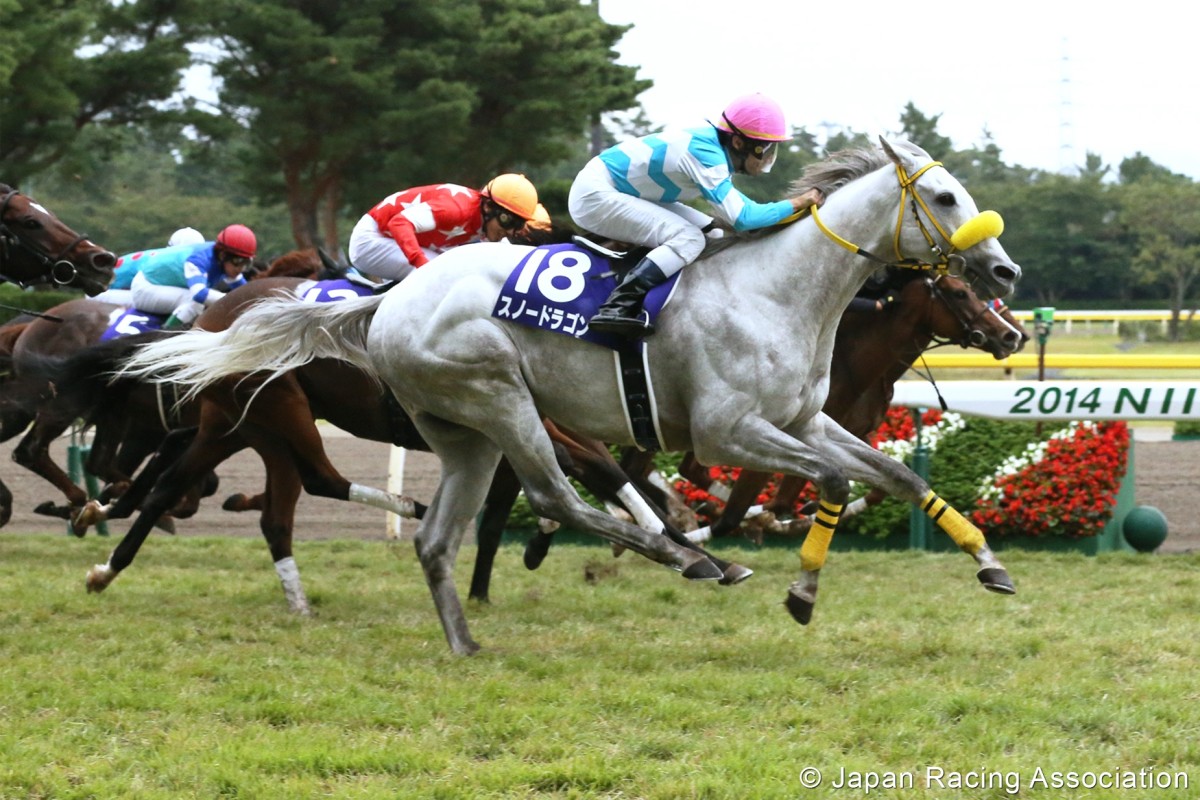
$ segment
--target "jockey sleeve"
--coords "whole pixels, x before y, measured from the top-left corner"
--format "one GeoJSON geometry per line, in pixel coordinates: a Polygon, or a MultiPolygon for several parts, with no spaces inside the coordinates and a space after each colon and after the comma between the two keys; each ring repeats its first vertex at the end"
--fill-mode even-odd
{"type": "Polygon", "coordinates": [[[236,279],[227,279],[220,261],[216,258],[213,246],[198,248],[187,258],[183,265],[184,280],[193,301],[204,304],[208,297],[209,289],[219,281],[226,280],[229,288],[234,288],[246,282],[244,276],[239,275],[236,279]]]}
{"type": "Polygon", "coordinates": [[[420,267],[429,261],[422,249],[440,250],[473,241],[478,237],[482,222],[480,210],[481,197],[478,191],[454,184],[439,184],[412,188],[396,193],[383,200],[368,212],[379,226],[380,230],[394,240],[414,267],[420,267]]]}
{"type": "Polygon", "coordinates": [[[672,203],[702,197],[711,204],[715,216],[738,230],[751,230],[777,224],[793,213],[790,201],[757,203],[739,191],[732,182],[732,166],[720,142],[715,127],[707,126],[687,129],[670,129],[619,144],[601,153],[599,157],[607,166],[615,186],[621,192],[658,203],[672,203]]]}

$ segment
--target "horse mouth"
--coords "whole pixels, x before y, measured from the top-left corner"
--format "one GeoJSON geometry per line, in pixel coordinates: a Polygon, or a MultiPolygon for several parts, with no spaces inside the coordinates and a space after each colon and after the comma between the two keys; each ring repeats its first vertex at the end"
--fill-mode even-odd
{"type": "Polygon", "coordinates": [[[103,280],[80,274],[68,285],[73,285],[83,290],[88,297],[92,297],[106,290],[111,277],[107,280],[103,280]]]}

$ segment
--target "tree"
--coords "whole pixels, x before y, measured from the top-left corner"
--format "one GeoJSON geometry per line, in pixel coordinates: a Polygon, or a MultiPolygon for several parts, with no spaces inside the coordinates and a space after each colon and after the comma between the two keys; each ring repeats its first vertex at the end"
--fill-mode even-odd
{"type": "Polygon", "coordinates": [[[634,80],[634,68],[615,65],[613,47],[626,28],[608,24],[575,0],[442,0],[436,4],[414,0],[346,0],[340,3],[216,0],[210,5],[210,21],[220,52],[214,71],[224,81],[219,106],[228,120],[253,132],[250,145],[241,156],[242,176],[262,200],[285,199],[297,245],[309,246],[323,229],[326,246],[337,247],[337,213],[347,204],[361,212],[395,189],[425,182],[455,181],[479,186],[496,172],[564,157],[598,112],[631,107],[646,83],[634,80]],[[236,11],[237,25],[224,24],[236,11]]]}
{"type": "Polygon", "coordinates": [[[1152,170],[1143,177],[1123,187],[1120,193],[1121,205],[1121,222],[1136,242],[1136,253],[1131,264],[1134,274],[1143,284],[1161,287],[1169,298],[1171,313],[1169,336],[1173,342],[1179,340],[1181,313],[1200,276],[1200,185],[1152,170]]]}
{"type": "Polygon", "coordinates": [[[942,114],[927,116],[918,110],[911,101],[905,107],[900,117],[901,129],[901,134],[914,144],[919,146],[935,159],[940,159],[953,151],[953,145],[950,139],[937,133],[937,124],[942,114]]]}
{"type": "Polygon", "coordinates": [[[185,47],[188,30],[177,22],[186,9],[187,0],[133,0],[119,4],[102,0],[49,0],[41,3],[0,0],[0,150],[4,155],[5,182],[19,184],[70,154],[81,132],[88,127],[144,122],[162,114],[155,104],[170,97],[179,84],[180,72],[190,61],[185,47]]]}

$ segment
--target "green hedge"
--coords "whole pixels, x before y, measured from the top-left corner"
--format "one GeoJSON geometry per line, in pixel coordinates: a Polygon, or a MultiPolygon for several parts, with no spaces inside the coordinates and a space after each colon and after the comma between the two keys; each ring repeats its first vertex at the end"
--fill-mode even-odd
{"type": "Polygon", "coordinates": [[[82,292],[75,290],[45,289],[23,289],[11,284],[0,284],[0,324],[5,323],[20,315],[24,311],[45,311],[61,303],[85,296],[82,292]]]}

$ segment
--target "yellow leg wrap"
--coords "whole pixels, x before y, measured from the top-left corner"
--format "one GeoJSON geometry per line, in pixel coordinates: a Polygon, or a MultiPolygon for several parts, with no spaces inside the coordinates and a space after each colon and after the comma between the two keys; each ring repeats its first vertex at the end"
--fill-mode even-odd
{"type": "Polygon", "coordinates": [[[825,562],[831,540],[836,529],[843,506],[839,504],[833,504],[822,500],[800,551],[802,567],[805,571],[819,570],[825,562]]]}
{"type": "Polygon", "coordinates": [[[983,534],[977,527],[939,497],[931,489],[922,502],[922,507],[926,514],[953,539],[960,548],[971,555],[975,555],[986,543],[983,534]]]}

